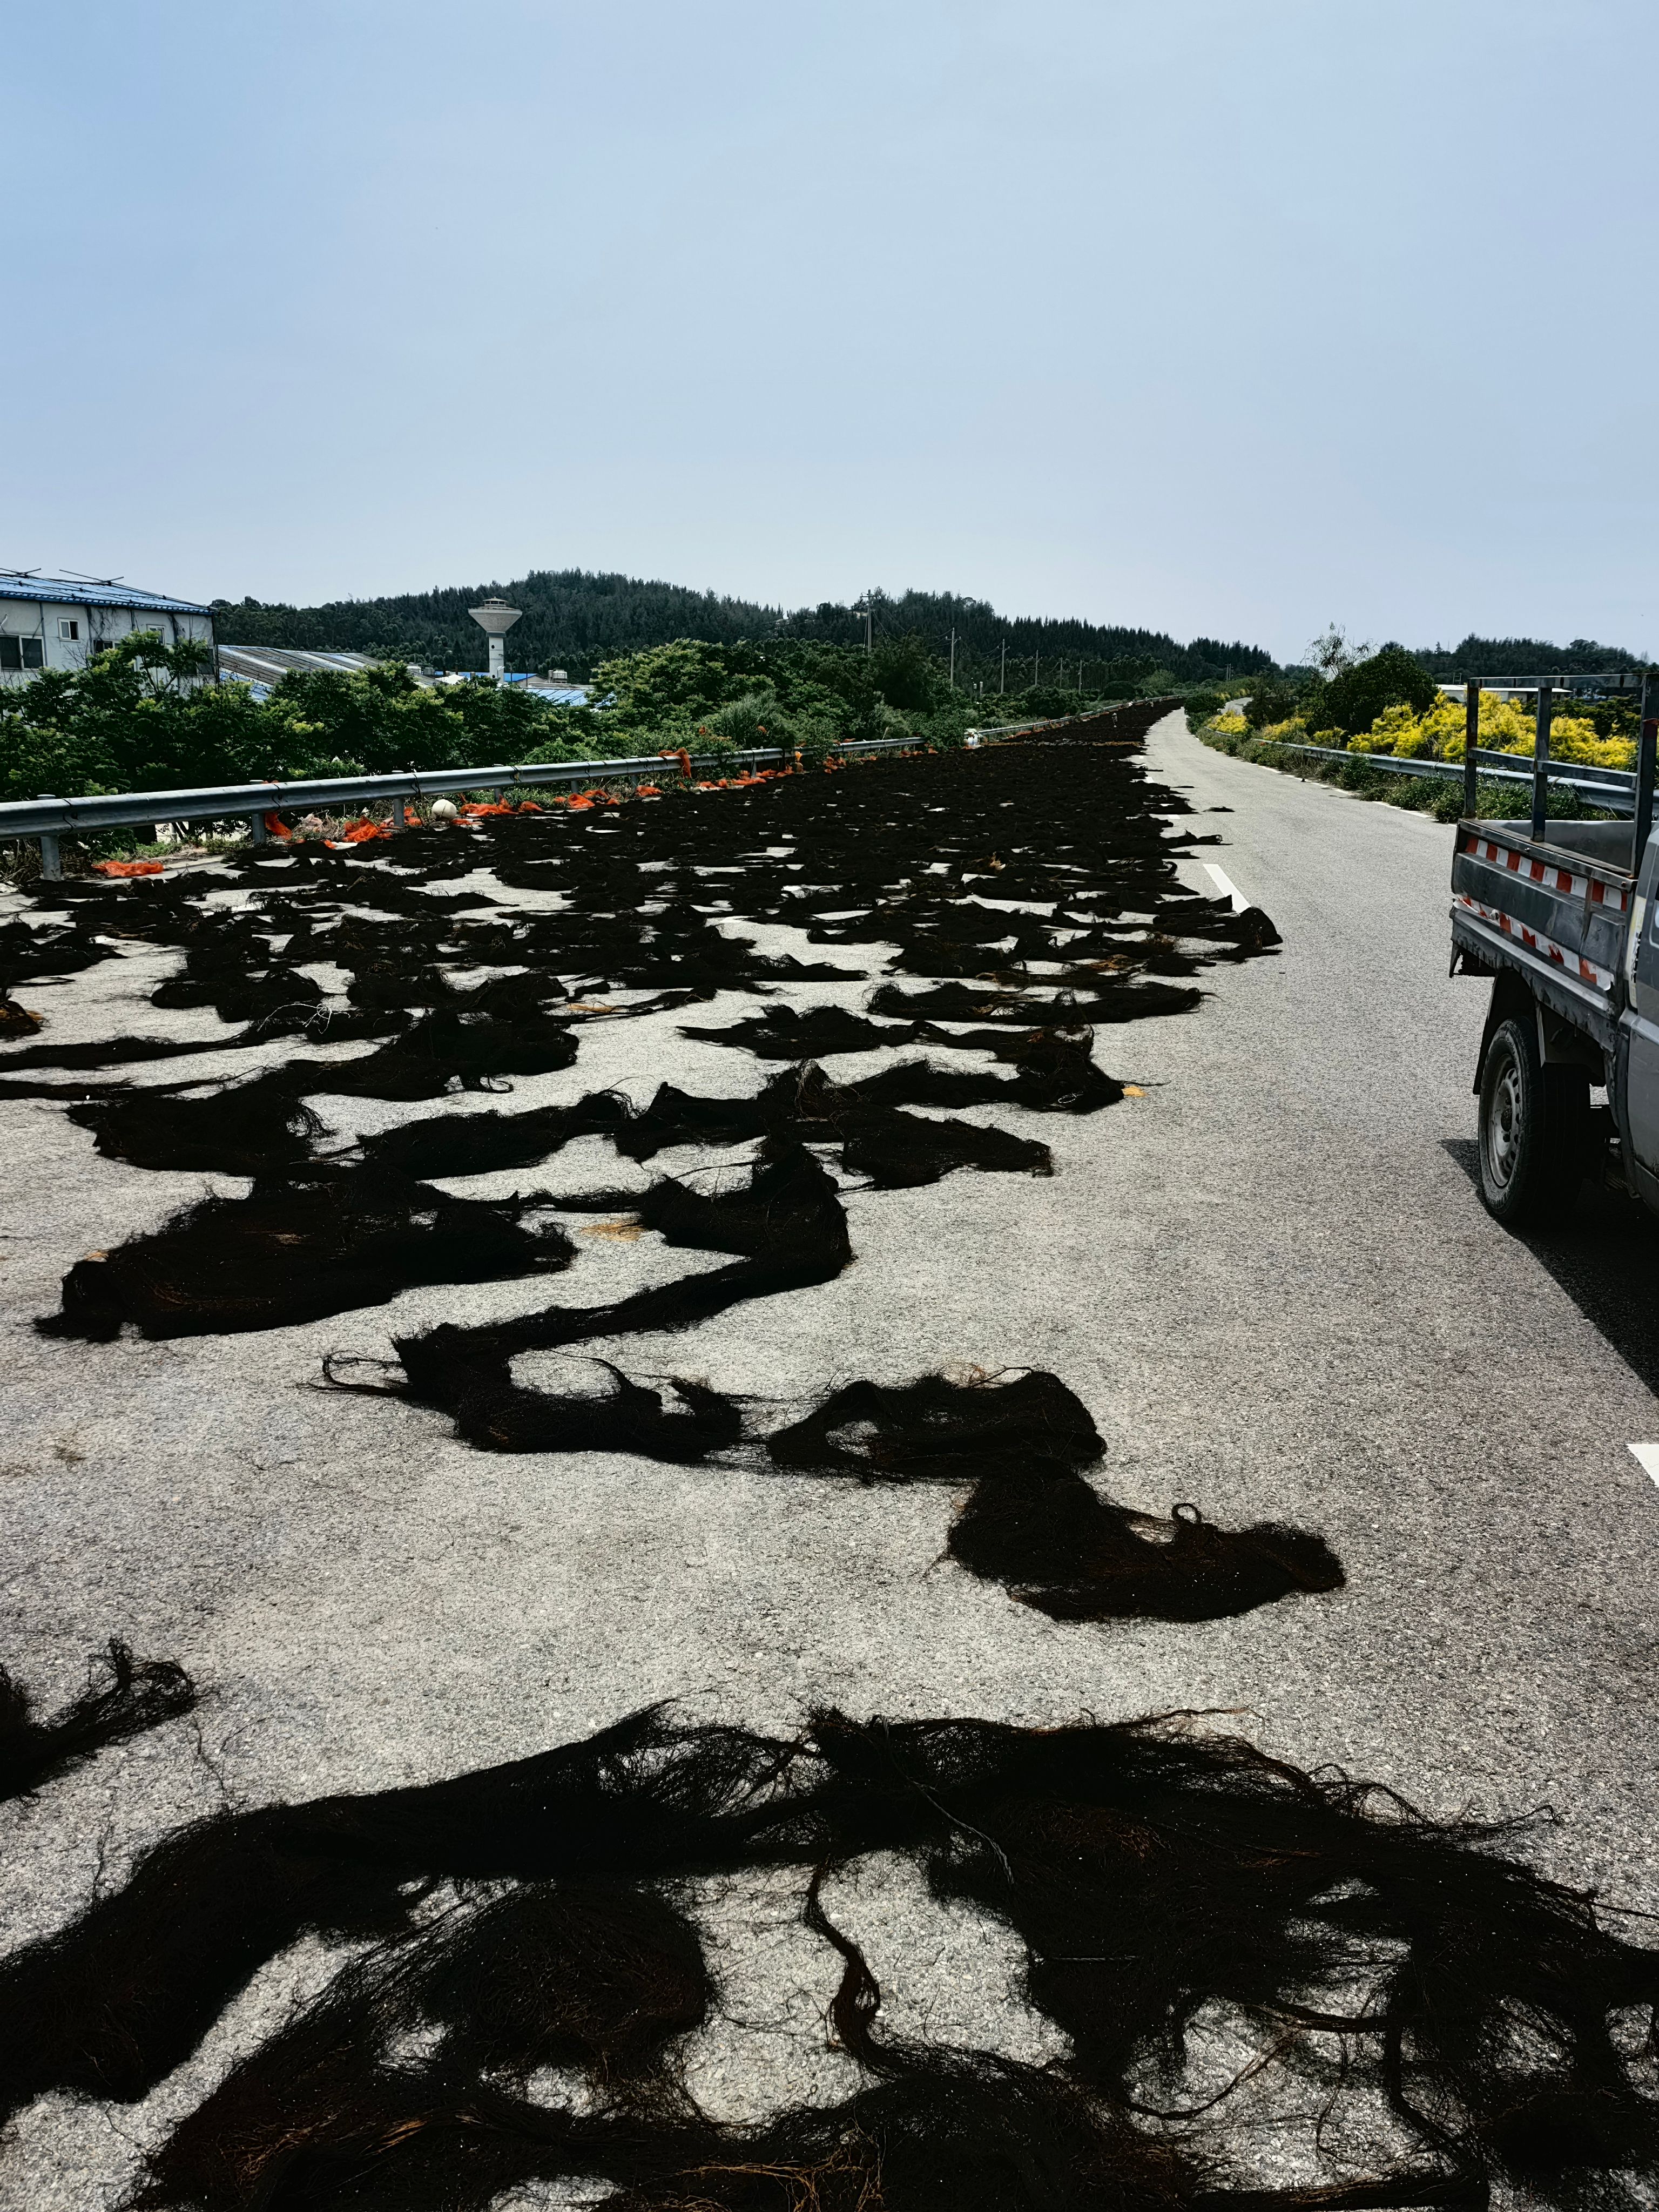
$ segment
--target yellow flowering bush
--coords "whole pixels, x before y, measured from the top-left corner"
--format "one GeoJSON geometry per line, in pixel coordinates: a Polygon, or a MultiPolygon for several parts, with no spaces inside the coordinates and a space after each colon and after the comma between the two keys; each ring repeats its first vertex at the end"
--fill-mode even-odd
{"type": "Polygon", "coordinates": [[[1441,733],[1435,726],[1436,708],[1419,719],[1407,704],[1390,706],[1376,718],[1370,731],[1355,735],[1350,741],[1350,750],[1366,753],[1385,752],[1405,757],[1438,757],[1436,739],[1441,733]]]}
{"type": "Polygon", "coordinates": [[[1637,749],[1634,740],[1598,736],[1592,721],[1586,718],[1559,717],[1553,723],[1549,747],[1553,758],[1609,769],[1634,769],[1637,749]]]}
{"type": "MultiPolygon", "coordinates": [[[[1349,749],[1357,753],[1389,753],[1400,757],[1426,757],[1461,762],[1466,747],[1466,717],[1463,704],[1443,695],[1420,717],[1404,705],[1389,708],[1376,719],[1370,730],[1350,739],[1349,749]]],[[[1599,737],[1589,718],[1560,714],[1553,722],[1550,750],[1553,759],[1608,768],[1632,769],[1635,764],[1635,744],[1629,739],[1599,737]]],[[[1482,749],[1530,756],[1534,749],[1534,714],[1528,705],[1483,691],[1480,699],[1480,743],[1482,749]]]]}
{"type": "Polygon", "coordinates": [[[1243,713],[1228,714],[1224,713],[1216,716],[1209,726],[1218,733],[1228,735],[1243,735],[1249,726],[1243,713]]]}

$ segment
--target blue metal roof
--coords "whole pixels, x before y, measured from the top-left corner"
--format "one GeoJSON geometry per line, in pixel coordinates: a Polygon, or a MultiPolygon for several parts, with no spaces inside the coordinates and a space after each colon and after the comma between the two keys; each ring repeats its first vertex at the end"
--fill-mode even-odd
{"type": "Polygon", "coordinates": [[[21,576],[0,573],[0,599],[58,605],[107,605],[208,616],[213,612],[209,606],[142,590],[119,583],[91,583],[76,580],[41,576],[21,576]]]}

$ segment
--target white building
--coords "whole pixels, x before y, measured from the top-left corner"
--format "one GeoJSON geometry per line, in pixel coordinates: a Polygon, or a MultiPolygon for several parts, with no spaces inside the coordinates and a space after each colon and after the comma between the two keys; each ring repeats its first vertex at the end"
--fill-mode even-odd
{"type": "MultiPolygon", "coordinates": [[[[356,651],[305,649],[218,642],[217,653],[221,681],[246,682],[252,689],[255,700],[262,702],[283,675],[293,672],[356,672],[381,665],[377,656],[356,651]]],[[[501,681],[550,704],[579,705],[587,703],[591,687],[572,683],[563,670],[553,669],[546,678],[520,672],[506,672],[501,681]]],[[[476,680],[480,672],[450,672],[408,663],[408,672],[421,688],[445,688],[476,680]]]]}
{"type": "Polygon", "coordinates": [[[80,670],[95,650],[137,630],[157,630],[169,646],[191,639],[214,647],[214,616],[210,607],[115,583],[89,582],[0,570],[0,688],[26,684],[42,669],[80,670]]]}

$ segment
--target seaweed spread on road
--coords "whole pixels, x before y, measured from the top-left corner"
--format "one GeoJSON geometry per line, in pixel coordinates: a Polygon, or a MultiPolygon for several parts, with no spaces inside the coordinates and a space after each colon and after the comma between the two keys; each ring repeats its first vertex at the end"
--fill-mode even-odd
{"type": "Polygon", "coordinates": [[[604,2212],[1359,2212],[1359,2207],[1484,2207],[1495,2186],[1562,2211],[1639,2205],[1659,2177],[1659,2107],[1625,2021],[1650,2015],[1659,1992],[1659,1954],[1622,1940],[1590,1902],[1503,1853],[1504,1830],[1426,1819],[1395,1796],[1328,1768],[1310,1774],[1182,1715],[1038,1730],[971,1719],[865,1720],[821,1709],[794,1738],[679,1722],[651,1709],[568,1747],[423,1785],[222,1814],[175,1830],[61,1929],[0,1962],[0,2113],[49,2094],[123,2105],[143,2100],[188,2058],[257,1974],[306,1936],[334,1947],[330,1978],[155,2132],[127,2204],[160,2212],[252,2212],[277,2204],[326,2212],[482,2212],[520,2188],[569,2181],[604,2212]],[[724,2011],[720,1968],[697,1923],[708,1886],[749,1869],[793,1881],[799,1919],[826,1948],[835,1983],[824,2033],[855,2071],[852,2093],[740,2123],[711,2115],[687,2078],[700,2032],[724,2011]],[[835,1885],[876,1853],[909,1862],[938,1901],[999,1922],[1023,1954],[1022,2001],[1063,2039],[1064,2054],[1042,2065],[884,2027],[882,1984],[864,1948],[836,1923],[835,1885]]]}
{"type": "MultiPolygon", "coordinates": [[[[708,1384],[677,1383],[682,1412],[611,1363],[602,1388],[532,1388],[513,1373],[521,1354],[691,1327],[720,1311],[833,1279],[854,1255],[836,1172],[870,1191],[921,1188],[961,1171],[1050,1175],[1053,1154],[1041,1138],[962,1119],[964,1107],[1091,1115],[1118,1103],[1124,1087],[1093,1060],[1095,1024],[1191,1013],[1206,963],[1272,950],[1272,924],[1181,888],[1173,855],[1196,841],[1170,828],[1181,806],[1121,746],[1030,744],[568,817],[505,814],[479,830],[401,840],[380,861],[321,848],[254,852],[210,876],[40,887],[40,949],[70,967],[138,945],[182,951],[182,971],[149,993],[159,1008],[211,1009],[234,1047],[342,1043],[349,1053],[289,1053],[244,1082],[61,1085],[63,1102],[104,1154],[142,1168],[250,1176],[248,1194],[204,1196],[157,1231],[74,1264],[45,1333],[108,1341],[126,1324],[151,1337],[271,1329],[386,1302],[414,1285],[504,1280],[570,1267],[577,1249],[550,1214],[616,1214],[666,1244],[733,1256],[609,1302],[554,1304],[512,1321],[398,1337],[399,1370],[337,1358],[326,1379],[442,1412],[481,1449],[551,1451],[611,1445],[678,1462],[763,1441],[752,1419],[708,1384]],[[860,971],[757,951],[739,919],[788,920],[822,941],[878,945],[925,988],[877,983],[864,1016],[838,1004],[770,1003],[737,1024],[682,1024],[688,1033],[789,1064],[750,1095],[707,1098],[665,1083],[642,1107],[611,1091],[523,1112],[430,1113],[356,1139],[331,1134],[312,1097],[422,1103],[575,1066],[586,1023],[635,1018],[732,989],[763,994],[860,971]],[[711,1189],[689,1172],[649,1182],[472,1200],[427,1180],[543,1167],[576,1137],[598,1137],[641,1164],[665,1148],[758,1149],[711,1189]],[[836,1082],[815,1058],[898,1044],[923,1054],[836,1082]],[[343,996],[326,997],[308,968],[326,960],[349,976],[343,996]],[[549,894],[546,907],[503,906],[501,889],[549,894]]],[[[1273,1526],[1223,1531],[1186,1503],[1164,1521],[1121,1508],[1033,1434],[989,1459],[936,1454],[933,1472],[963,1498],[948,1547],[961,1565],[1059,1618],[1205,1618],[1341,1583],[1340,1567],[1316,1535],[1273,1526]]],[[[167,1036],[20,1048],[0,1060],[18,1093],[52,1095],[45,1072],[202,1050],[167,1036]]],[[[3,942],[19,975],[36,939],[13,924],[3,942]]]]}
{"type": "Polygon", "coordinates": [[[93,1661],[87,1689],[48,1720],[36,1717],[34,1697],[5,1668],[0,1666],[0,1802],[28,1794],[77,1767],[109,1746],[155,1728],[192,1710],[196,1701],[196,1688],[185,1670],[172,1661],[137,1661],[120,1639],[112,1639],[104,1653],[93,1661]]]}
{"type": "MultiPolygon", "coordinates": [[[[1495,2179],[1565,2207],[1611,2204],[1659,2152],[1654,2112],[1609,2036],[1609,2010],[1653,2001],[1654,1960],[1608,1934],[1586,1903],[1492,1853],[1490,1831],[1434,1824],[1338,1775],[1310,1776],[1176,1720],[1036,1731],[975,1720],[858,1723],[826,1710],[795,1740],[640,1714],[585,1743],[431,1786],[224,1814],[167,1837],[64,1929],[0,1961],[0,2099],[142,2100],[190,2054],[260,1969],[307,1936],[345,1948],[343,1964],[150,2150],[134,2206],[481,2209],[530,2185],[573,2180],[617,2212],[909,2212],[909,2209],[1481,2206],[1495,2179]],[[759,1868],[795,1871],[801,1919],[841,1962],[830,2036],[862,2075],[855,2094],[742,2126],[710,2118],[687,2085],[687,2055],[722,2000],[692,1909],[696,1884],[759,1868]],[[838,1876],[874,1852],[909,1858],[937,1898],[1000,1918],[1025,1948],[1024,1997],[1068,2045],[1047,2067],[884,2030],[880,1982],[829,1902],[838,1876]],[[1264,2077],[1314,2099],[1313,2181],[1286,2190],[1252,2183],[1245,2141],[1264,2077]]],[[[1101,1437],[1063,1381],[1038,1372],[837,1385],[793,1419],[688,1376],[643,1380],[574,1347],[670,1330],[835,1279],[854,1255],[842,1189],[918,1189],[962,1172],[1052,1175],[1043,1137],[961,1119],[964,1112],[1094,1115],[1125,1096],[1092,1053],[1096,1028],[1197,1011],[1206,967],[1272,951],[1272,923],[1180,889],[1178,802],[1121,749],[1051,742],[571,815],[520,816],[363,853],[258,852],[211,874],[40,887],[36,921],[0,929],[0,988],[163,947],[183,955],[149,1005],[196,1015],[198,1032],[55,1044],[48,1022],[0,1031],[0,1096],[57,1100],[112,1161],[252,1178],[70,1269],[47,1334],[85,1340],[267,1330],[387,1302],[407,1288],[568,1271],[579,1250],[560,1219],[596,1214],[720,1261],[619,1297],[399,1334],[390,1361],[331,1357],[325,1382],[442,1416],[479,1449],[745,1463],[787,1481],[944,1485],[957,1495],[947,1550],[963,1570],[1059,1620],[1209,1620],[1342,1583],[1340,1563],[1310,1531],[1135,1513],[1096,1487],[1101,1437]],[[365,1134],[310,1100],[432,1103],[575,1066],[588,1025],[680,1012],[731,990],[769,1000],[750,1015],[681,1027],[779,1068],[743,1097],[590,1091],[562,1106],[427,1113],[365,1134]],[[581,1139],[640,1167],[672,1148],[719,1167],[495,1198],[457,1197],[429,1181],[540,1168],[581,1139]],[[916,987],[879,982],[860,1011],[776,997],[862,971],[756,951],[742,919],[790,922],[822,945],[872,945],[916,987]],[[246,1080],[78,1081],[76,1075],[232,1048],[266,1055],[246,1080]],[[838,1080],[817,1060],[897,1046],[913,1055],[838,1080]],[[517,1360],[565,1351],[572,1387],[527,1382],[517,1360]]],[[[110,1646],[110,1680],[45,1723],[0,1676],[0,1771],[15,1792],[189,1708],[189,1679],[110,1646]]]]}

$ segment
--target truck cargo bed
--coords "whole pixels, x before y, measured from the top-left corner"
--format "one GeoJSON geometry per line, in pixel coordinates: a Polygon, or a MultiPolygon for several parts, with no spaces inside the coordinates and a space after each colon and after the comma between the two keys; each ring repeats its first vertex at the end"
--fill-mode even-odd
{"type": "Polygon", "coordinates": [[[1620,823],[1550,822],[1545,839],[1534,840],[1528,821],[1464,821],[1459,823],[1452,876],[1454,946],[1467,965],[1490,970],[1508,967],[1522,974],[1542,1002],[1611,1051],[1623,1000],[1620,954],[1633,893],[1632,827],[1620,823]]]}

